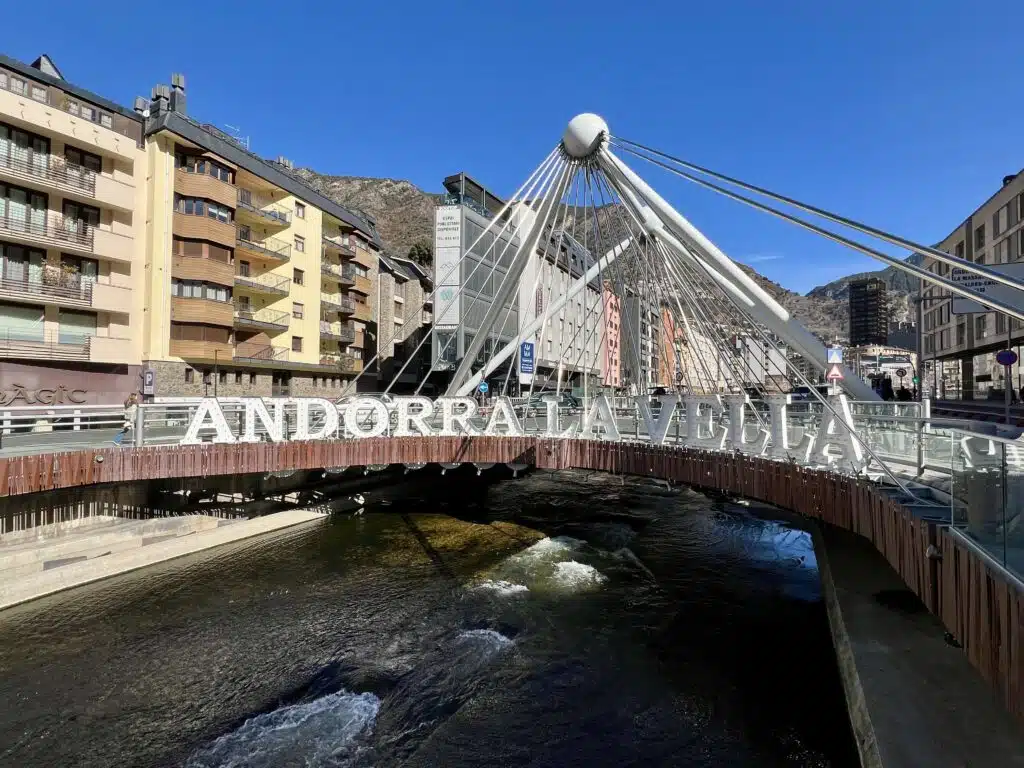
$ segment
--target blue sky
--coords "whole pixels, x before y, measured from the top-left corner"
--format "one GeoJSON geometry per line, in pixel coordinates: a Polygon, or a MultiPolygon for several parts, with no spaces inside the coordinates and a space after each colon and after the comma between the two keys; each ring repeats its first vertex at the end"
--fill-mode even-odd
{"type": "MultiPolygon", "coordinates": [[[[998,187],[1003,176],[1024,167],[1022,3],[936,0],[865,1],[856,3],[744,0],[715,2],[579,2],[429,3],[395,0],[389,3],[249,2],[204,3],[172,18],[166,3],[105,3],[86,14],[80,1],[48,5],[49,18],[75,21],[23,26],[3,38],[3,52],[25,61],[47,51],[71,81],[126,105],[179,70],[187,77],[190,113],[208,123],[239,126],[263,156],[281,155],[325,173],[403,178],[434,192],[445,175],[464,169],[500,193],[511,193],[558,140],[567,120],[582,110],[601,113],[616,134],[919,240],[937,242],[998,187]]],[[[801,292],[851,272],[875,268],[875,262],[650,168],[637,169],[727,252],[788,287],[801,292]]]]}

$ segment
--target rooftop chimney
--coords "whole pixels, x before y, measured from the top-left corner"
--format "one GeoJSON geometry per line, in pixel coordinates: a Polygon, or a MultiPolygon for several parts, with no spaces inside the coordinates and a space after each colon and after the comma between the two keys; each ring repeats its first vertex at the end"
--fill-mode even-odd
{"type": "Polygon", "coordinates": [[[280,165],[285,168],[289,169],[293,169],[293,164],[290,160],[283,156],[279,156],[276,161],[280,165]]]}
{"type": "Polygon", "coordinates": [[[166,85],[161,84],[156,86],[152,89],[151,106],[151,114],[156,115],[168,111],[170,100],[170,88],[166,85]]]}
{"type": "Polygon", "coordinates": [[[134,100],[133,109],[136,113],[144,117],[148,116],[148,112],[149,104],[145,98],[138,95],[134,100]]]}
{"type": "Polygon", "coordinates": [[[185,87],[185,78],[183,74],[177,73],[173,73],[171,79],[170,109],[181,114],[187,114],[185,87]]]}
{"type": "Polygon", "coordinates": [[[1016,174],[1004,176],[1003,181],[1003,187],[1009,184],[1017,177],[1017,173],[1016,174]]]}

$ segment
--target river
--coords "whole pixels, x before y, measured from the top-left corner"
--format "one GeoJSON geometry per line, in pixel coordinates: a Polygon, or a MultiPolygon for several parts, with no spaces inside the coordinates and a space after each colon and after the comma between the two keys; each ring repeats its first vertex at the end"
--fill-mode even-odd
{"type": "Polygon", "coordinates": [[[856,766],[810,538],[760,509],[709,499],[689,489],[600,474],[536,472],[526,477],[485,484],[468,473],[453,473],[388,504],[368,498],[365,512],[210,551],[29,603],[0,614],[0,764],[16,767],[185,766],[189,768],[324,766],[856,766]]]}

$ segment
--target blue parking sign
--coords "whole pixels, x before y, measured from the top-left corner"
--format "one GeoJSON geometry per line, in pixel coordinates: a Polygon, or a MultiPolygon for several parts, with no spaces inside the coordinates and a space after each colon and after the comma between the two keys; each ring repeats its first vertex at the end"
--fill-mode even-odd
{"type": "Polygon", "coordinates": [[[522,342],[520,352],[520,372],[524,374],[533,374],[535,370],[534,345],[532,342],[522,342]]]}

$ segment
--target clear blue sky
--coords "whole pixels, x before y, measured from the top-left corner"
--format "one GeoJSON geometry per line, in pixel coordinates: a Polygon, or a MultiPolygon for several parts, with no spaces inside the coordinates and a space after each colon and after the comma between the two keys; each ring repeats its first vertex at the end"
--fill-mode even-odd
{"type": "MultiPolygon", "coordinates": [[[[178,70],[187,77],[190,114],[210,123],[239,126],[263,156],[283,156],[326,173],[404,178],[435,192],[444,176],[464,169],[500,193],[511,193],[559,139],[566,121],[580,111],[604,114],[614,133],[929,243],[940,240],[1023,163],[1024,3],[938,0],[866,0],[854,3],[748,0],[711,2],[457,2],[227,2],[173,7],[163,3],[106,3],[87,14],[80,2],[48,4],[48,18],[66,23],[24,24],[3,36],[3,52],[25,61],[49,52],[69,80],[126,105],[178,70]]],[[[875,268],[875,262],[651,169],[638,169],[727,252],[792,289],[803,291],[850,272],[875,268]]]]}

